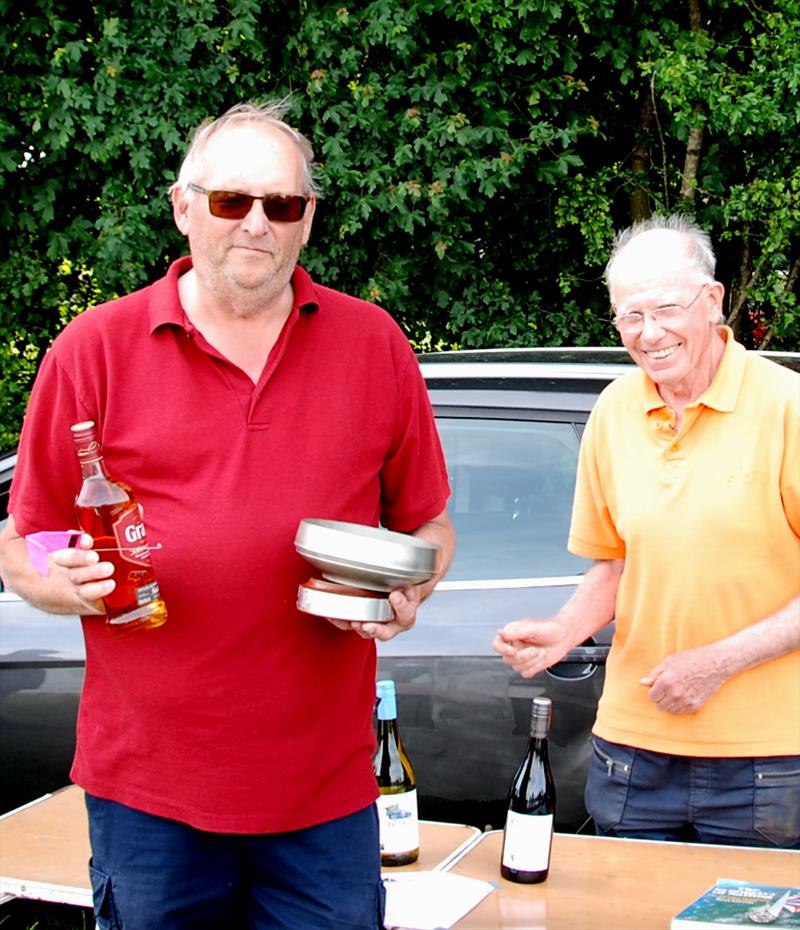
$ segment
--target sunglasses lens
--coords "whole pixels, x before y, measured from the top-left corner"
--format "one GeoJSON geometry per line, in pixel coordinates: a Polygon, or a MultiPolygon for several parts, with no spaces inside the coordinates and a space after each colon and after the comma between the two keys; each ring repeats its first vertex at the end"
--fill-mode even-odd
{"type": "Polygon", "coordinates": [[[276,222],[297,222],[303,217],[306,206],[306,199],[300,196],[294,196],[273,196],[264,198],[263,203],[264,210],[269,220],[276,222]]]}
{"type": "Polygon", "coordinates": [[[225,191],[211,191],[208,196],[210,213],[215,216],[228,219],[242,219],[250,212],[254,197],[240,193],[225,191]]]}
{"type": "Polygon", "coordinates": [[[242,219],[249,215],[254,199],[261,199],[264,211],[268,219],[275,222],[295,222],[300,220],[305,212],[307,201],[304,197],[297,195],[286,196],[270,195],[260,198],[237,192],[216,190],[208,192],[209,210],[213,216],[228,219],[242,219]]]}

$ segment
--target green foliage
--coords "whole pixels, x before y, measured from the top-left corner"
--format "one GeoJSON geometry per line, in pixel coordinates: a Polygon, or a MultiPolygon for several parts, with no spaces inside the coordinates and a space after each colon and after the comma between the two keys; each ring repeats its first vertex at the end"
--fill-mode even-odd
{"type": "Polygon", "coordinates": [[[0,0],[0,85],[8,114],[0,126],[0,219],[7,248],[0,254],[2,391],[0,402],[0,446],[14,441],[33,373],[53,336],[74,313],[154,280],[186,247],[174,227],[167,195],[192,128],[240,99],[293,95],[293,120],[314,142],[324,194],[303,263],[322,281],[385,305],[419,348],[613,343],[602,273],[611,237],[638,211],[689,210],[709,229],[721,253],[719,273],[730,294],[730,316],[741,339],[775,348],[800,349],[800,317],[796,297],[800,243],[800,0],[776,0],[765,9],[737,0],[719,0],[693,32],[686,8],[658,0],[620,5],[612,0],[383,0],[355,3],[306,0],[291,6],[272,0],[98,0],[90,5],[42,0],[31,10],[0,0]],[[702,133],[697,168],[685,168],[688,142],[702,133]]]}

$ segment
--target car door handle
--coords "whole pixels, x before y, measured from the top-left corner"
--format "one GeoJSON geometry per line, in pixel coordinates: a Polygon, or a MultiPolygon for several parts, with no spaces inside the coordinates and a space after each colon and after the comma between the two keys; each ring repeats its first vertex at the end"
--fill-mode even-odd
{"type": "Polygon", "coordinates": [[[609,645],[593,645],[591,646],[581,646],[570,649],[560,661],[560,663],[591,664],[604,665],[610,649],[609,645]]]}

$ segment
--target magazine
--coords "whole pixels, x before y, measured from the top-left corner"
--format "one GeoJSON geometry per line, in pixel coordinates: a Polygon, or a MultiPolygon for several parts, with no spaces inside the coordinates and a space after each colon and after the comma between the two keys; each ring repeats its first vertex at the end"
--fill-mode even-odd
{"type": "Polygon", "coordinates": [[[722,928],[740,928],[744,930],[753,930],[760,925],[772,927],[776,930],[800,929],[800,887],[781,887],[730,879],[719,879],[715,885],[709,889],[673,918],[669,930],[718,930],[722,928]]]}

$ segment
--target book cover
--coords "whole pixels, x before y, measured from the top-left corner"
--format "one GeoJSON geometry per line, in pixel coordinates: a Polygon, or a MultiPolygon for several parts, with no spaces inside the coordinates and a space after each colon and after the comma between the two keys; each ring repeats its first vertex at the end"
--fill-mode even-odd
{"type": "Polygon", "coordinates": [[[670,930],[716,930],[720,928],[739,928],[743,930],[752,930],[761,925],[779,930],[800,930],[800,888],[773,886],[729,879],[719,879],[716,884],[674,917],[670,925],[670,930]]]}

